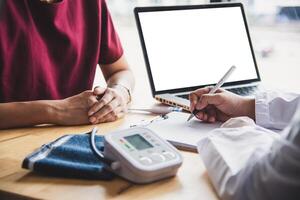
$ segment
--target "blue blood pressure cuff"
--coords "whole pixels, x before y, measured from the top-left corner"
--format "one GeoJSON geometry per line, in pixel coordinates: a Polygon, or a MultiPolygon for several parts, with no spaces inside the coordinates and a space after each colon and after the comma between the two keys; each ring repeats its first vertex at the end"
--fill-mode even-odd
{"type": "MultiPolygon", "coordinates": [[[[105,164],[99,160],[92,150],[91,145],[89,140],[90,136],[89,134],[79,134],[77,135],[67,135],[63,136],[52,142],[43,145],[37,150],[25,158],[22,164],[22,167],[29,170],[47,175],[53,176],[73,178],[97,179],[104,180],[109,180],[113,178],[114,174],[109,171],[105,168],[105,164]]],[[[96,136],[96,145],[99,150],[104,151],[104,140],[102,136],[96,136]]]]}

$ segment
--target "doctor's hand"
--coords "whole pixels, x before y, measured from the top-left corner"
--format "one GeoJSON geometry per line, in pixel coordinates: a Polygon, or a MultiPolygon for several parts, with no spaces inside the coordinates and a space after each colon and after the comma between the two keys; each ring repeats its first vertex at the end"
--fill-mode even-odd
{"type": "Polygon", "coordinates": [[[93,92],[97,97],[98,101],[89,109],[88,114],[89,119],[90,123],[94,124],[106,122],[111,122],[123,117],[127,111],[127,105],[130,100],[130,97],[128,92],[125,87],[118,85],[117,85],[110,87],[106,88],[100,87],[96,87],[93,92]]]}
{"type": "Polygon", "coordinates": [[[216,93],[212,94],[208,94],[211,88],[207,87],[205,88],[199,89],[191,93],[189,97],[190,99],[190,110],[192,113],[195,109],[199,111],[195,116],[200,120],[211,123],[218,121],[224,122],[233,117],[247,116],[255,120],[255,100],[237,95],[228,91],[221,89],[219,89],[216,93]]]}

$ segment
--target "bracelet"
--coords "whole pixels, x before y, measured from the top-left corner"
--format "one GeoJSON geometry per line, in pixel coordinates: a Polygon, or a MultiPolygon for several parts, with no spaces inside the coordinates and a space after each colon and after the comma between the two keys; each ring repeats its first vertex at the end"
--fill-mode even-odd
{"type": "Polygon", "coordinates": [[[123,85],[118,83],[119,84],[114,84],[110,86],[111,88],[115,87],[119,87],[126,90],[127,94],[128,94],[128,98],[129,98],[127,103],[128,105],[131,101],[132,100],[130,88],[127,88],[127,87],[123,85]]]}

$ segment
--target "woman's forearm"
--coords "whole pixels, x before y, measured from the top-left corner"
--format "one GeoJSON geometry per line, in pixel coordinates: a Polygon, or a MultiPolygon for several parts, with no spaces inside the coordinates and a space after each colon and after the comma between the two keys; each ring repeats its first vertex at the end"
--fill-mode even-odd
{"type": "Polygon", "coordinates": [[[111,64],[103,65],[101,65],[101,69],[106,80],[108,88],[109,87],[114,87],[117,85],[122,86],[120,87],[125,87],[127,91],[124,92],[125,96],[127,96],[128,100],[130,100],[130,93],[128,96],[128,91],[129,93],[133,90],[135,83],[134,76],[128,65],[128,64],[124,56],[123,55],[120,59],[115,62],[111,64]]]}
{"type": "Polygon", "coordinates": [[[1,103],[0,106],[0,129],[19,127],[33,126],[34,125],[47,123],[50,124],[54,122],[55,116],[55,105],[54,107],[56,101],[50,101],[43,100],[39,101],[23,102],[1,103]]]}

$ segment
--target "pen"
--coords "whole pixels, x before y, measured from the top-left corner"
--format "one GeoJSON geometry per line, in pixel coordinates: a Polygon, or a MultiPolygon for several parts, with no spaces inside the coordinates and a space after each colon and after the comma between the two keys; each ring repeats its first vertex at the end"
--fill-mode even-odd
{"type": "MultiPolygon", "coordinates": [[[[208,94],[214,94],[226,81],[232,73],[236,68],[237,67],[233,65],[225,74],[216,85],[212,88],[208,94]]],[[[195,109],[190,115],[188,119],[186,120],[189,121],[199,112],[199,111],[195,109]]]]}

